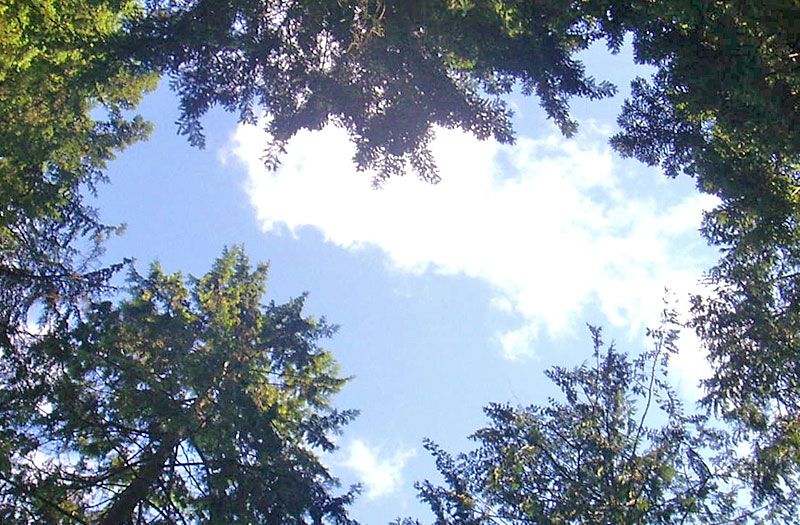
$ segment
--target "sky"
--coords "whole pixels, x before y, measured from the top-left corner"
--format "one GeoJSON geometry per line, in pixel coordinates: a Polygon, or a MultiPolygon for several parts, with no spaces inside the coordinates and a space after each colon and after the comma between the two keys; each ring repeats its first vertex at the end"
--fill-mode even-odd
{"type": "MultiPolygon", "coordinates": [[[[337,438],[339,450],[323,459],[344,484],[361,483],[364,489],[351,513],[363,523],[385,523],[406,515],[428,522],[432,514],[416,500],[414,481],[438,479],[432,457],[421,447],[427,437],[454,454],[472,448],[468,436],[486,422],[481,408],[489,403],[542,404],[557,393],[542,372],[553,365],[577,366],[592,355],[587,323],[603,327],[605,340],[632,354],[647,348],[646,327],[656,327],[667,287],[676,307],[684,308],[687,294],[702,292],[698,281],[717,257],[697,232],[703,212],[716,202],[697,192],[691,179],[667,179],[657,170],[617,156],[606,144],[631,77],[649,72],[634,67],[627,48],[617,57],[595,48],[583,55],[590,73],[618,84],[621,94],[609,101],[572,103],[581,131],[571,139],[562,138],[533,100],[511,95],[518,141],[512,146],[480,141],[457,131],[438,130],[433,147],[443,182],[433,186],[408,175],[372,190],[370,173],[355,172],[346,135],[335,127],[296,135],[278,171],[266,172],[260,159],[267,138],[255,127],[238,126],[234,117],[215,110],[205,119],[207,149],[192,149],[176,132],[177,102],[165,85],[145,99],[138,111],[157,126],[150,140],[124,151],[109,167],[110,184],[101,187],[96,202],[106,223],[127,225],[125,234],[107,242],[107,262],[133,256],[140,272],[157,259],[167,271],[202,276],[225,246],[243,243],[251,260],[270,262],[269,300],[283,301],[309,291],[306,312],[341,326],[325,345],[352,379],[334,401],[338,407],[360,409],[361,415],[337,438]]],[[[697,343],[687,332],[672,363],[672,380],[689,402],[698,396],[696,385],[707,369],[697,343]]]]}

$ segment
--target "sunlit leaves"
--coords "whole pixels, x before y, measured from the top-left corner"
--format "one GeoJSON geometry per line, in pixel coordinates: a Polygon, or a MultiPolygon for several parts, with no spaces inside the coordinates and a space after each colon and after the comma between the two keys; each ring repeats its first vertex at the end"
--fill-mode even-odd
{"type": "Polygon", "coordinates": [[[0,331],[4,350],[13,346],[9,339],[24,333],[27,313],[36,302],[52,317],[82,297],[102,289],[114,268],[99,270],[91,265],[104,238],[116,230],[101,224],[92,209],[84,204],[84,195],[103,179],[102,170],[116,152],[148,135],[149,125],[138,117],[129,118],[123,113],[137,103],[144,90],[154,87],[155,76],[139,69],[135,64],[110,57],[110,41],[137,12],[137,2],[81,0],[63,2],[11,0],[0,4],[0,185],[0,331]]]}

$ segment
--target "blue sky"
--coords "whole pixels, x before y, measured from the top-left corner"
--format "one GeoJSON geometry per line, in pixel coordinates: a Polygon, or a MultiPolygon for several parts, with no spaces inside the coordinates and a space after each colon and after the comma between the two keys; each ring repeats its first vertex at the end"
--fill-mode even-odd
{"type": "MultiPolygon", "coordinates": [[[[535,100],[512,97],[519,139],[515,146],[502,146],[450,131],[439,131],[434,148],[444,181],[433,187],[410,176],[390,181],[379,192],[371,189],[369,174],[357,173],[349,161],[352,151],[341,130],[331,129],[297,135],[277,172],[266,172],[259,160],[265,139],[258,129],[237,126],[234,117],[215,111],[204,120],[208,142],[206,150],[193,149],[176,133],[177,103],[164,86],[146,99],[138,111],[157,125],[151,139],[121,154],[108,170],[111,184],[101,187],[97,204],[106,223],[128,223],[126,234],[108,242],[108,261],[133,255],[141,272],[155,259],[167,270],[202,275],[226,245],[244,244],[252,261],[270,261],[269,298],[280,302],[308,290],[307,311],[342,326],[327,346],[353,380],[335,400],[340,407],[361,409],[361,415],[339,439],[340,451],[324,459],[345,484],[362,482],[365,490],[352,512],[363,523],[386,523],[401,515],[429,519],[429,511],[416,502],[413,481],[436,477],[433,461],[420,444],[427,436],[453,453],[470,448],[466,437],[484,423],[481,407],[490,402],[542,403],[555,392],[541,372],[552,365],[575,366],[590,356],[591,346],[585,323],[603,326],[606,339],[633,353],[643,349],[645,327],[655,325],[667,285],[678,299],[697,289],[696,281],[715,259],[697,233],[702,210],[715,202],[697,193],[689,179],[668,180],[655,170],[618,157],[605,145],[629,80],[636,73],[626,52],[612,59],[596,49],[585,55],[590,72],[616,82],[622,90],[617,98],[599,103],[575,102],[574,109],[582,128],[574,139],[563,139],[544,118],[535,100]]],[[[704,368],[696,343],[688,334],[674,363],[673,379],[689,399],[704,368]]]]}

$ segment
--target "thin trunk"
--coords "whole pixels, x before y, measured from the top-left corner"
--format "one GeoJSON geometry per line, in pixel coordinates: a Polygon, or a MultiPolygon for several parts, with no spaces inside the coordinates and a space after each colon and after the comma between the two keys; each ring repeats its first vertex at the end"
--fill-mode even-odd
{"type": "MultiPolygon", "coordinates": [[[[132,523],[134,510],[139,503],[146,498],[151,488],[163,471],[167,461],[180,443],[187,435],[189,428],[185,423],[177,429],[167,434],[154,452],[149,453],[147,458],[142,461],[142,465],[129,485],[114,498],[114,503],[103,515],[98,525],[123,525],[132,523]]],[[[210,402],[210,394],[214,387],[210,387],[202,396],[195,400],[190,410],[197,424],[197,428],[201,428],[205,425],[204,410],[210,402]]],[[[221,383],[226,380],[231,362],[226,360],[216,382],[221,383]]]]}
{"type": "Polygon", "coordinates": [[[135,508],[146,496],[162,472],[167,461],[185,435],[187,430],[186,425],[166,435],[155,451],[151,453],[142,463],[141,468],[137,471],[133,480],[122,492],[117,495],[111,508],[105,513],[98,525],[118,525],[132,523],[132,518],[135,508]]]}

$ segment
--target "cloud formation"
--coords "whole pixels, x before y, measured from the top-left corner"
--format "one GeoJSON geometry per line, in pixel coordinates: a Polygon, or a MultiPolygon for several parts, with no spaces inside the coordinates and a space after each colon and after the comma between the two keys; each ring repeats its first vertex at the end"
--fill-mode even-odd
{"type": "Polygon", "coordinates": [[[567,140],[555,135],[536,140],[523,137],[511,148],[453,131],[440,130],[433,147],[443,180],[435,187],[409,176],[389,180],[380,191],[371,190],[369,174],[356,173],[351,162],[352,150],[344,131],[331,127],[315,133],[302,132],[291,142],[279,172],[266,172],[260,159],[266,139],[256,127],[239,126],[232,145],[233,153],[246,165],[249,173],[248,192],[264,230],[310,226],[322,232],[327,240],[349,250],[372,244],[381,248],[396,267],[413,272],[432,271],[447,275],[461,274],[485,280],[498,291],[493,306],[525,320],[517,330],[496,334],[504,355],[512,360],[531,354],[532,343],[544,329],[556,337],[581,325],[583,308],[595,304],[614,325],[637,330],[657,319],[665,286],[680,294],[691,289],[711,260],[697,232],[703,210],[713,206],[714,199],[693,192],[671,199],[664,198],[669,182],[652,169],[625,169],[605,143],[604,134],[590,131],[579,138],[567,140]]]}
{"type": "Polygon", "coordinates": [[[335,463],[353,471],[359,481],[366,489],[365,497],[370,500],[394,494],[402,487],[403,481],[402,472],[408,460],[416,456],[416,451],[412,449],[397,449],[387,458],[378,447],[370,447],[365,441],[358,439],[353,439],[348,444],[346,448],[336,454],[337,456],[346,455],[345,460],[335,463]]]}

